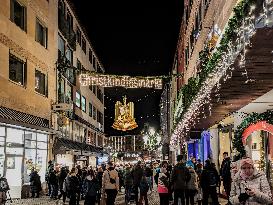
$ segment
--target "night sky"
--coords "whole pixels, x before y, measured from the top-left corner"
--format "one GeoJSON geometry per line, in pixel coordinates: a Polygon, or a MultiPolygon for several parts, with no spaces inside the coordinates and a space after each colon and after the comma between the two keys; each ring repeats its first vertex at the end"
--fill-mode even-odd
{"type": "MultiPolygon", "coordinates": [[[[128,75],[135,76],[140,75],[144,76],[151,75],[165,75],[169,74],[172,67],[178,36],[183,8],[183,0],[168,0],[163,2],[154,0],[120,1],[92,0],[70,0],[74,4],[77,15],[88,34],[94,48],[107,73],[112,74],[128,75]]],[[[161,90],[143,89],[105,88],[105,132],[107,136],[112,135],[118,135],[137,134],[142,130],[144,123],[148,122],[152,126],[159,130],[159,105],[161,90]],[[133,131],[123,132],[114,130],[111,126],[114,120],[114,105],[117,100],[122,101],[123,94],[127,96],[127,101],[131,101],[135,103],[135,117],[139,127],[133,131]]]]}

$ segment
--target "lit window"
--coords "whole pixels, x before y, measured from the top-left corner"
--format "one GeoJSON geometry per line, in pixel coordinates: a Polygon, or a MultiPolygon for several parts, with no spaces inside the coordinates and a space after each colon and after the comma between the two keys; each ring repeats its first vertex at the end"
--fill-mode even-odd
{"type": "Polygon", "coordinates": [[[93,114],[92,113],[93,109],[92,111],[93,108],[91,103],[89,103],[89,115],[91,118],[93,114]]]}
{"type": "Polygon", "coordinates": [[[38,70],[36,70],[35,73],[35,91],[43,95],[46,95],[46,89],[47,91],[46,85],[47,87],[46,78],[45,74],[44,74],[38,70]]]}
{"type": "Polygon", "coordinates": [[[83,96],[82,95],[81,102],[81,107],[82,111],[86,112],[86,98],[83,96]]]}
{"type": "Polygon", "coordinates": [[[76,106],[79,107],[81,106],[81,96],[79,92],[76,92],[76,106]]]}

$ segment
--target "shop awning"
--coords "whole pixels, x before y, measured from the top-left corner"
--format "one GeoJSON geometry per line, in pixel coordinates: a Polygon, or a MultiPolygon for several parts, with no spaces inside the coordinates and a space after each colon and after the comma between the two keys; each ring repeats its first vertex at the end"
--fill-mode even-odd
{"type": "Polygon", "coordinates": [[[89,144],[78,142],[71,140],[59,137],[56,137],[55,140],[53,147],[53,153],[56,154],[61,153],[66,150],[82,151],[87,152],[103,153],[103,152],[102,148],[97,147],[89,144]]]}

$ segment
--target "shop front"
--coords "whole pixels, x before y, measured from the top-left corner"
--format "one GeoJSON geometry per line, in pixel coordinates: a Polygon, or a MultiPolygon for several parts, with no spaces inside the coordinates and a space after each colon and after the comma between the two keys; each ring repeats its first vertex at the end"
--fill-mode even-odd
{"type": "Polygon", "coordinates": [[[6,176],[10,187],[10,194],[12,198],[19,198],[23,197],[23,187],[29,186],[29,176],[33,167],[37,171],[41,178],[41,183],[45,182],[45,177],[47,162],[48,135],[48,133],[39,130],[31,129],[25,127],[12,125],[1,123],[0,126],[0,176],[6,176]]]}
{"type": "Polygon", "coordinates": [[[102,153],[102,149],[89,144],[79,142],[59,137],[56,137],[54,142],[53,151],[53,152],[55,156],[55,161],[59,166],[64,167],[68,167],[70,171],[70,169],[75,166],[80,165],[81,167],[85,167],[89,166],[96,167],[97,165],[97,156],[98,156],[102,153]]]}

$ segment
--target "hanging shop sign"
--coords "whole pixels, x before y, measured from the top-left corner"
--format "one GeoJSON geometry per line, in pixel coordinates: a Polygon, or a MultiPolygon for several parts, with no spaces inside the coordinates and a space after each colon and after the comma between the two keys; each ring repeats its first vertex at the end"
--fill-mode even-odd
{"type": "Polygon", "coordinates": [[[136,88],[147,88],[162,89],[163,82],[161,77],[140,77],[120,76],[111,75],[95,74],[89,73],[87,74],[80,74],[79,77],[79,82],[80,82],[82,86],[96,85],[104,87],[117,87],[136,88]]]}

